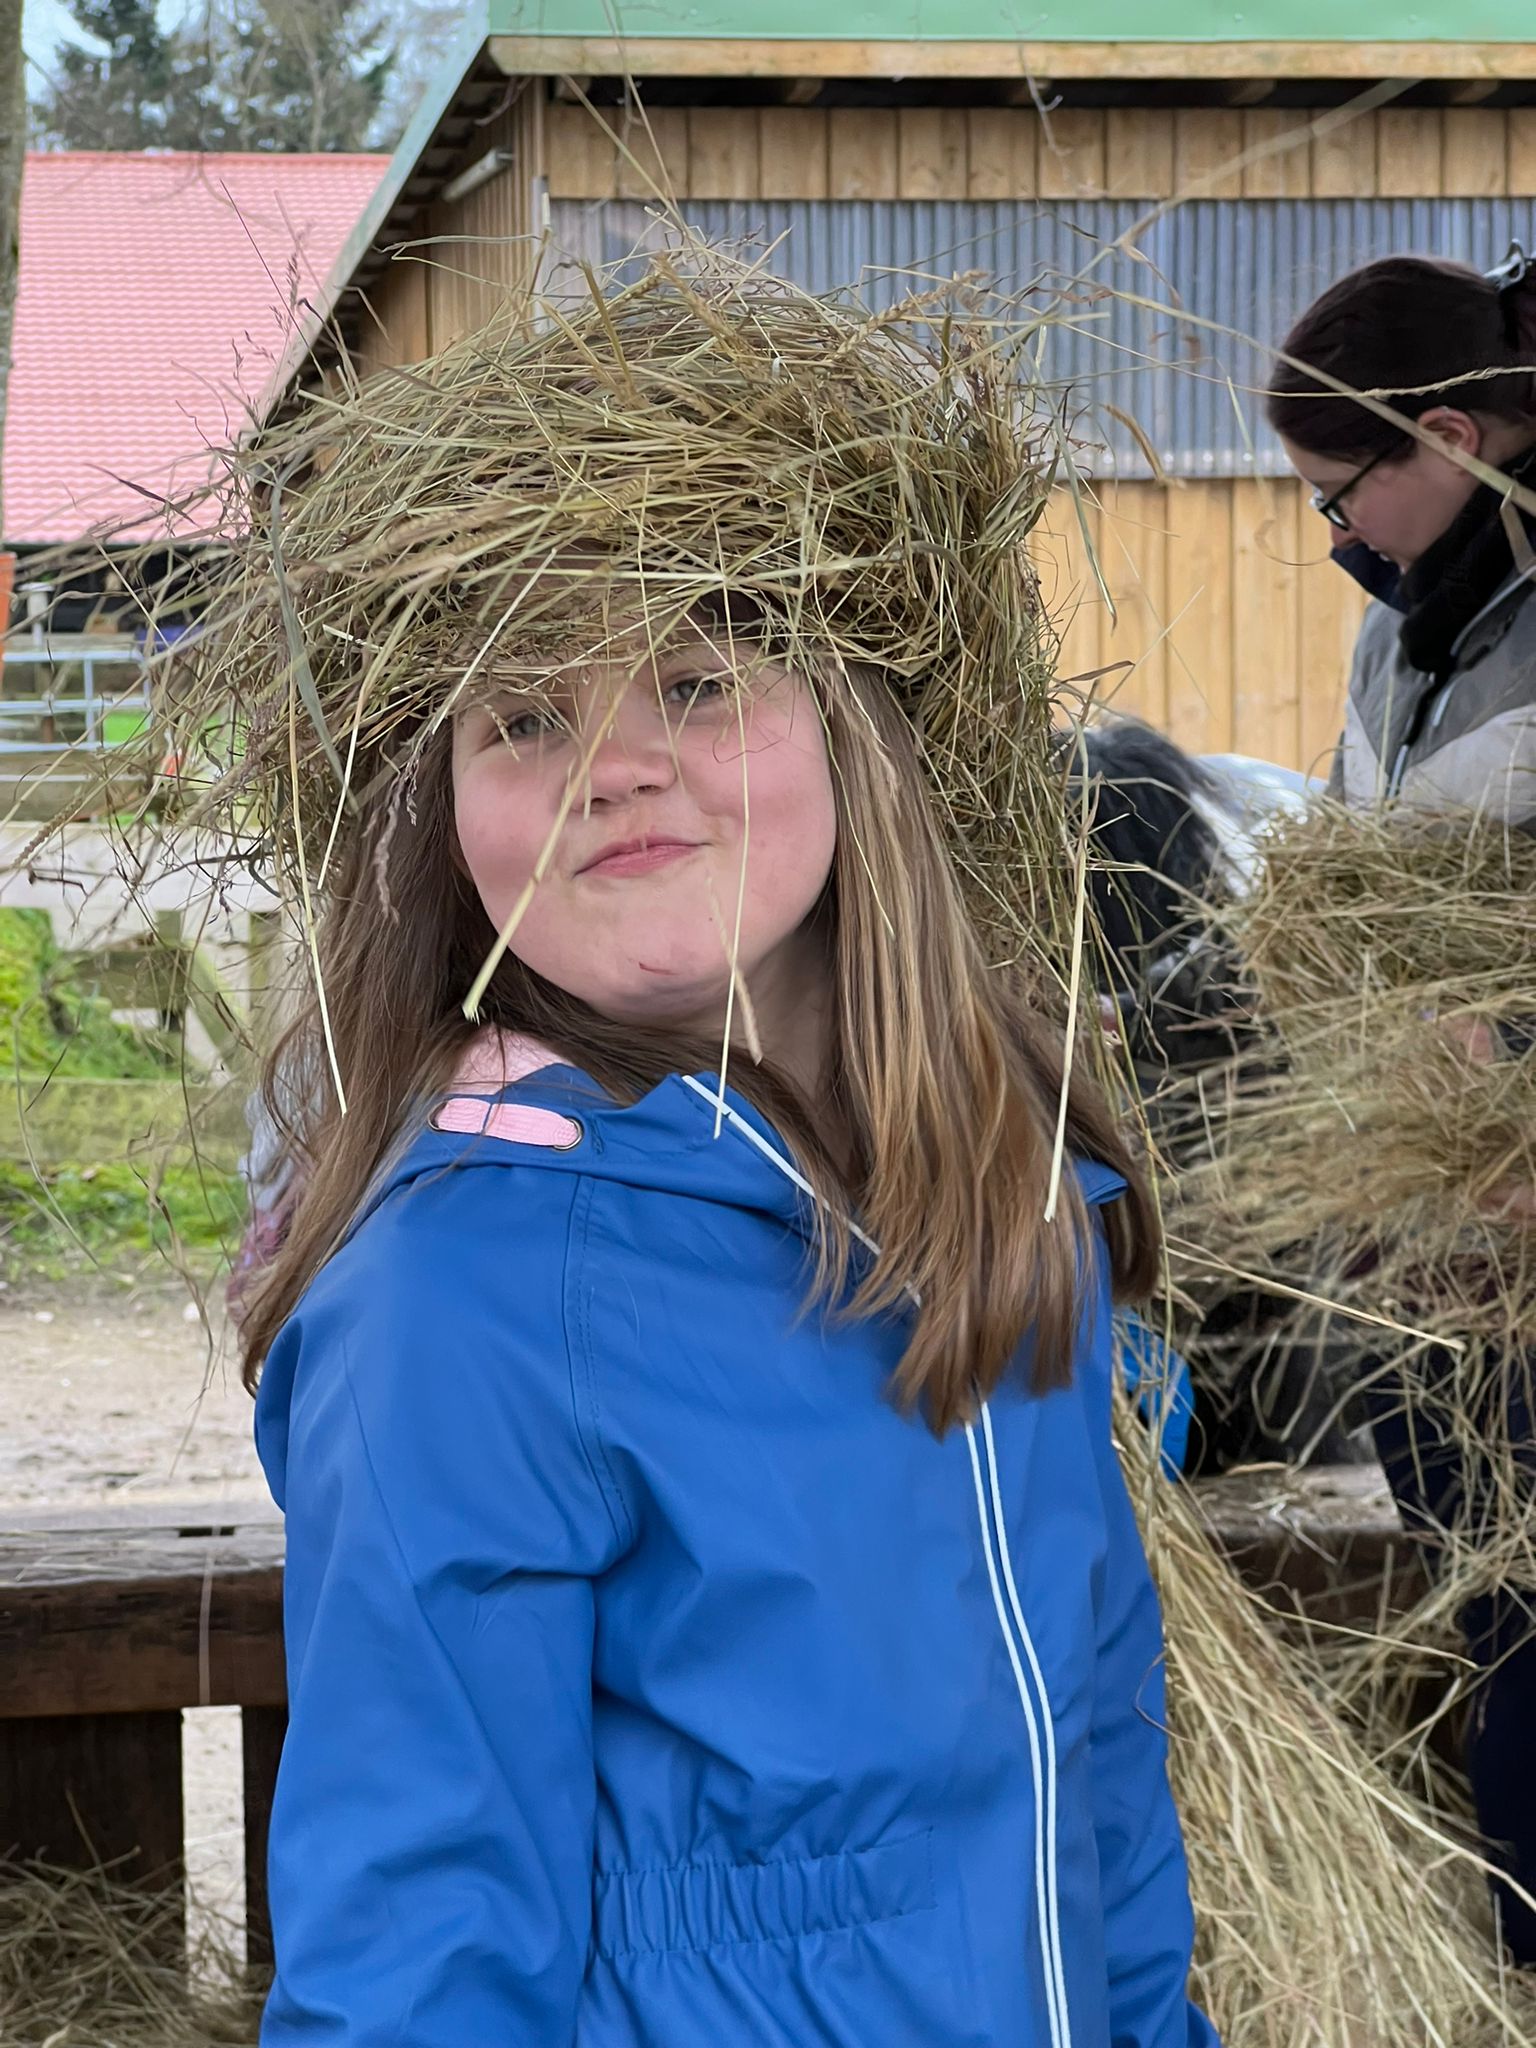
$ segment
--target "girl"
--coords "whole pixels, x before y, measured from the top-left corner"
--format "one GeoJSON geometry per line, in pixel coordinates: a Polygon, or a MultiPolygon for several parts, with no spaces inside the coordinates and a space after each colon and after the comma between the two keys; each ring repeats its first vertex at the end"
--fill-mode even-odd
{"type": "Polygon", "coordinates": [[[296,1130],[304,1192],[243,1326],[263,1463],[286,1516],[290,1730],[271,1827],[276,1964],[263,2044],[484,2048],[1188,2048],[1215,2038],[1186,1995],[1192,1931],[1183,1854],[1166,1778],[1158,1611],[1111,1440],[1111,1299],[1148,1285],[1156,1247],[1147,1196],[1100,1102],[1062,1075],[1062,1038],[1023,1002],[1022,829],[1046,752],[1037,616],[1021,543],[1036,504],[1010,393],[973,360],[960,378],[882,333],[748,277],[699,285],[661,268],[631,292],[512,341],[471,343],[308,429],[327,457],[282,523],[286,601],[304,632],[301,706],[291,634],[253,599],[233,679],[248,693],[246,784],[266,753],[303,887],[327,859],[314,1012],[288,1059],[331,1078],[296,1130]],[[1012,934],[1013,972],[987,965],[982,925],[1012,934]],[[354,796],[319,807],[337,756],[354,796]]]}
{"type": "MultiPolygon", "coordinates": [[[[1393,801],[1434,813],[1468,811],[1536,831],[1536,611],[1532,548],[1536,479],[1536,279],[1518,246],[1500,269],[1485,276],[1458,264],[1408,256],[1380,260],[1339,279],[1302,316],[1286,339],[1269,387],[1267,414],[1333,533],[1334,560],[1374,593],[1355,650],[1344,731],[1332,765],[1330,792],[1353,807],[1393,801]],[[1454,456],[1473,457],[1504,476],[1501,485],[1481,481],[1454,456]],[[1336,385],[1389,402],[1389,416],[1351,401],[1336,385]]],[[[1519,1963],[1536,1967],[1536,1773],[1530,1762],[1530,1731],[1536,1724],[1536,1646],[1530,1592],[1514,1586],[1470,1602],[1460,1619],[1473,1659],[1485,1672],[1469,1723],[1468,1764],[1481,1823],[1517,1884],[1495,1887],[1506,1941],[1519,1963]]],[[[1413,1386],[1391,1372],[1365,1388],[1378,1450],[1407,1526],[1432,1533],[1455,1527],[1474,1541],[1488,1474],[1445,1415],[1450,1403],[1424,1397],[1452,1384],[1457,1362],[1444,1351],[1415,1363],[1413,1386]]],[[[1509,1371],[1507,1438],[1535,1454],[1528,1366],[1509,1371]]],[[[1477,1057],[1531,1057],[1530,1030],[1505,1019],[1472,1050],[1477,1057]]],[[[1536,1189],[1515,1183],[1494,1204],[1503,1220],[1536,1224],[1536,1189]]]]}

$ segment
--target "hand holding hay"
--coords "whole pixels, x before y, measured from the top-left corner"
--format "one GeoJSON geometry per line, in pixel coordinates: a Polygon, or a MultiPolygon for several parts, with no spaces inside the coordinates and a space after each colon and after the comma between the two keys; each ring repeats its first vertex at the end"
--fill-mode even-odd
{"type": "Polygon", "coordinates": [[[1335,1642],[1329,1652],[1355,1708],[1386,1742],[1402,1739],[1392,1722],[1404,1649],[1462,1658],[1457,1621],[1474,1601],[1536,1584],[1536,1482],[1531,1379],[1536,1324],[1536,1235],[1528,1223],[1536,1180],[1536,1061],[1529,1030],[1536,1003],[1536,841],[1493,823],[1325,808],[1275,831],[1260,888],[1232,914],[1270,1039],[1264,1061],[1206,1082],[1186,1103],[1186,1132],[1200,1143],[1172,1192],[1175,1235],[1194,1266],[1252,1274],[1293,1299],[1275,1340],[1308,1350],[1378,1421],[1432,1447],[1430,1535],[1436,1568],[1433,1590],[1387,1630],[1388,1641],[1335,1642]]]}

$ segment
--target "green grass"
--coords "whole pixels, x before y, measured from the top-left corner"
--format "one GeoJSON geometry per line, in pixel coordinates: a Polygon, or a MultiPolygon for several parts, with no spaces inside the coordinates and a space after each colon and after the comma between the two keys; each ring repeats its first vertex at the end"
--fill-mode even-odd
{"type": "MultiPolygon", "coordinates": [[[[79,1119],[82,1129],[68,1143],[80,1156],[60,1160],[57,1146],[35,1170],[17,1139],[0,1152],[0,1271],[10,1282],[57,1281],[96,1271],[116,1279],[136,1279],[177,1266],[211,1279],[237,1244],[245,1219],[245,1192],[226,1143],[213,1159],[189,1161],[185,1142],[163,1152],[148,1145],[138,1161],[124,1161],[129,1139],[116,1129],[104,1102],[79,1119]]],[[[54,943],[49,917],[40,910],[0,908],[0,1086],[14,1096],[20,1075],[22,1096],[47,1103],[49,1086],[60,1081],[178,1082],[181,1050],[163,1039],[115,1020],[108,1004],[74,984],[54,943]]],[[[146,1115],[136,1092],[127,1090],[130,1132],[136,1134],[146,1115]]]]}
{"type": "Polygon", "coordinates": [[[166,1078],[176,1071],[177,1052],[155,1036],[114,1020],[108,1003],[76,987],[55,944],[47,912],[33,909],[0,908],[0,1072],[9,1075],[141,1079],[166,1078]]]}
{"type": "Polygon", "coordinates": [[[35,1173],[27,1164],[0,1160],[0,1265],[8,1276],[23,1280],[60,1280],[95,1269],[110,1277],[131,1279],[183,1265],[202,1278],[211,1277],[226,1263],[244,1228],[245,1186],[237,1173],[179,1165],[168,1166],[158,1175],[120,1163],[48,1168],[35,1173]]]}

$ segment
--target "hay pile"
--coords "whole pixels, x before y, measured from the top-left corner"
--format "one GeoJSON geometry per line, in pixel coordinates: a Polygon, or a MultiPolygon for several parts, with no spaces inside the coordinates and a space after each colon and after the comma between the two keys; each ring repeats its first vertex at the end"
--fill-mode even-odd
{"type": "Polygon", "coordinates": [[[1492,823],[1348,812],[1331,805],[1275,828],[1261,886],[1222,917],[1244,954],[1268,1040],[1264,1059],[1202,1083],[1184,1104],[1185,1134],[1201,1141],[1173,1187],[1173,1229],[1182,1244],[1317,1299],[1288,1316],[1279,1336],[1316,1346],[1343,1387],[1371,1376],[1401,1392],[1464,1448],[1478,1469],[1450,1538],[1431,1630],[1422,1611],[1405,1624],[1414,1640],[1446,1642],[1455,1605],[1497,1585],[1536,1586],[1536,1472],[1530,1378],[1536,1354],[1536,841],[1492,823]]]}
{"type": "MultiPolygon", "coordinates": [[[[1514,1292],[1482,1303],[1475,1329],[1497,1335],[1536,1304],[1536,1270],[1519,1256],[1520,1237],[1499,1227],[1500,1190],[1536,1182],[1536,843],[1495,823],[1418,819],[1325,806],[1272,827],[1260,881],[1249,898],[1221,913],[1241,952],[1278,1054],[1267,1089],[1248,1075],[1233,1092],[1208,1182],[1190,1198],[1224,1205],[1236,1244],[1268,1257],[1293,1237],[1339,1231],[1351,1244],[1387,1234],[1444,1251],[1471,1228],[1514,1292]]],[[[1207,1114],[1226,1110],[1206,1093],[1207,1114]]],[[[1465,1327],[1459,1301],[1452,1333],[1465,1327]]]]}
{"type": "Polygon", "coordinates": [[[1163,1604],[1167,1637],[1171,1776],[1184,1822],[1198,1932],[1194,1989],[1230,2048],[1516,2048],[1536,2037],[1536,1988],[1503,1980],[1494,1962],[1488,1899],[1466,1836],[1453,1835],[1367,1755],[1353,1731],[1353,1716],[1320,1667],[1282,1637],[1270,1612],[1241,1586],[1201,1525],[1190,1495],[1160,1478],[1146,1430],[1123,1417],[1120,1442],[1163,1604]]]}
{"type": "Polygon", "coordinates": [[[116,1882],[109,1871],[89,1873],[0,1865],[0,2040],[9,2048],[255,2048],[261,2001],[241,1983],[242,1967],[235,1959],[235,1929],[199,1910],[199,1935],[190,1946],[183,1937],[181,1899],[173,1893],[153,1893],[116,1882]]]}

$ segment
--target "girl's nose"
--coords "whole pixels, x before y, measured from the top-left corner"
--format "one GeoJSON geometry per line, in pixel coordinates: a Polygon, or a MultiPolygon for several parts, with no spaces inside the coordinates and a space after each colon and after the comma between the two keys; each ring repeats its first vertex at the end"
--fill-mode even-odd
{"type": "Polygon", "coordinates": [[[631,688],[608,711],[605,726],[592,753],[587,778],[592,802],[623,802],[640,793],[668,789],[678,780],[675,740],[660,705],[652,692],[631,688]]]}

